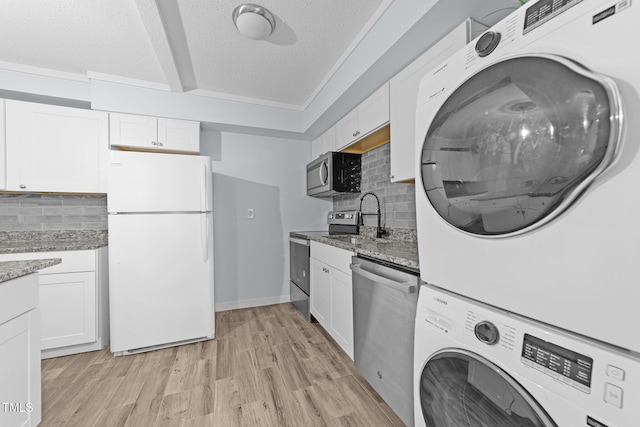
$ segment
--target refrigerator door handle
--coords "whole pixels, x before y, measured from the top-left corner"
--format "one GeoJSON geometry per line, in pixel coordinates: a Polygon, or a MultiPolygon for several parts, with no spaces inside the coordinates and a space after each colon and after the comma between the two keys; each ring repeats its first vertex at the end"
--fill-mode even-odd
{"type": "Polygon", "coordinates": [[[203,163],[201,166],[201,185],[200,183],[201,196],[200,203],[201,207],[201,211],[204,212],[208,210],[207,201],[207,166],[203,163]]]}
{"type": "Polygon", "coordinates": [[[205,262],[208,260],[208,249],[209,229],[208,220],[207,222],[208,214],[200,214],[200,225],[201,247],[201,251],[202,261],[205,262]]]}

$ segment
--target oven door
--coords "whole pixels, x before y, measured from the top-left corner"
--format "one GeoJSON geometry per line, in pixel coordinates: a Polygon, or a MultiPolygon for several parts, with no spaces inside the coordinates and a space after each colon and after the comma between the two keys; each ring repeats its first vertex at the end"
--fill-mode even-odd
{"type": "Polygon", "coordinates": [[[309,269],[310,261],[309,262],[310,251],[309,240],[293,237],[289,237],[290,259],[290,300],[298,312],[308,321],[310,321],[310,290],[309,269]]]}
{"type": "Polygon", "coordinates": [[[309,241],[307,240],[294,237],[289,237],[290,259],[290,280],[300,288],[304,292],[309,295],[310,284],[309,277],[309,263],[310,250],[309,241]]]}

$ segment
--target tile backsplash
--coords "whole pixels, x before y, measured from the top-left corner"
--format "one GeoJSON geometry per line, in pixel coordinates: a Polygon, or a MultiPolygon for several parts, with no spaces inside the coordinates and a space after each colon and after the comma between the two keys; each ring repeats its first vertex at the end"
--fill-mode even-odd
{"type": "Polygon", "coordinates": [[[0,231],[37,231],[60,230],[107,230],[107,196],[71,195],[25,194],[0,194],[0,231]]]}
{"type": "MultiPolygon", "coordinates": [[[[362,155],[362,181],[360,194],[351,196],[342,196],[334,198],[333,210],[350,210],[359,208],[361,195],[370,191],[376,194],[380,200],[382,215],[382,222],[386,227],[416,229],[415,184],[391,183],[389,178],[390,174],[390,145],[386,144],[362,155]]],[[[377,208],[374,197],[368,196],[363,200],[362,211],[366,213],[375,212],[377,208]]],[[[376,226],[376,216],[365,216],[364,223],[368,226],[376,226]]]]}

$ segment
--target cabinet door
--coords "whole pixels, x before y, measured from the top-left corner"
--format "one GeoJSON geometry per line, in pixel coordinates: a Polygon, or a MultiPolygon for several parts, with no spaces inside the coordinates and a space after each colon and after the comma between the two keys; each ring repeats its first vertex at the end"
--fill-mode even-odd
{"type": "Polygon", "coordinates": [[[38,309],[36,308],[0,325],[0,401],[3,406],[0,410],[0,424],[4,426],[37,426],[41,419],[41,378],[39,336],[39,324],[38,309]]]}
{"type": "Polygon", "coordinates": [[[336,151],[336,127],[334,126],[329,129],[315,140],[312,143],[312,160],[317,158],[324,153],[332,151],[336,151]]]}
{"type": "Polygon", "coordinates": [[[330,267],[330,283],[331,293],[330,297],[331,303],[331,322],[329,331],[331,335],[347,354],[353,360],[353,305],[352,282],[352,276],[336,269],[330,267]]]}
{"type": "Polygon", "coordinates": [[[313,258],[310,258],[310,297],[311,313],[325,329],[329,330],[330,326],[331,304],[331,299],[330,294],[331,290],[330,281],[330,271],[327,265],[313,258]]]}
{"type": "Polygon", "coordinates": [[[332,151],[338,151],[337,145],[336,134],[336,127],[334,126],[329,129],[323,134],[323,151],[321,154],[332,151]]]}
{"type": "Polygon", "coordinates": [[[42,319],[41,342],[42,350],[92,342],[96,341],[96,301],[95,272],[82,272],[78,273],[50,274],[40,274],[39,281],[40,306],[42,319]]]}
{"type": "Polygon", "coordinates": [[[158,148],[165,151],[199,153],[200,149],[200,122],[168,119],[158,119],[158,134],[157,138],[158,148]]]}
{"type": "Polygon", "coordinates": [[[311,160],[313,160],[317,159],[320,155],[324,153],[324,135],[322,135],[317,138],[311,142],[311,160]]]}
{"type": "Polygon", "coordinates": [[[390,159],[390,182],[410,181],[415,179],[415,152],[416,148],[415,133],[415,122],[417,95],[421,79],[453,53],[464,46],[468,40],[468,22],[466,21],[459,26],[392,78],[390,82],[390,110],[391,132],[390,159]]]}
{"type": "Polygon", "coordinates": [[[357,109],[355,109],[345,116],[335,125],[336,151],[340,151],[341,150],[353,142],[359,137],[358,130],[358,113],[357,109]]]}
{"type": "Polygon", "coordinates": [[[387,82],[359,105],[357,109],[358,115],[358,139],[389,122],[389,84],[387,82]]]}
{"type": "Polygon", "coordinates": [[[108,149],[108,114],[103,112],[7,100],[6,107],[7,189],[14,191],[67,192],[78,193],[106,193],[106,165],[108,149]]]}
{"type": "Polygon", "coordinates": [[[111,113],[109,117],[110,121],[110,145],[112,146],[136,148],[154,150],[158,148],[157,127],[157,119],[153,117],[111,113]]]}

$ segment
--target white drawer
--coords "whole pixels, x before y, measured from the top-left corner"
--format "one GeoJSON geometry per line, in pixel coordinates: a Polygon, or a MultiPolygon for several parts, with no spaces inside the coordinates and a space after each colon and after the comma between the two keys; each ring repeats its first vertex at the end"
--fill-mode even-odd
{"type": "Polygon", "coordinates": [[[72,272],[91,271],[95,271],[96,267],[96,261],[95,250],[83,250],[81,251],[68,251],[46,252],[19,253],[11,254],[0,254],[0,261],[31,260],[37,259],[58,258],[62,259],[62,263],[44,269],[40,271],[41,275],[72,272]]]}
{"type": "Polygon", "coordinates": [[[39,293],[38,286],[38,276],[35,272],[27,275],[0,283],[0,324],[1,324],[13,318],[34,308],[38,305],[38,297],[39,293]]]}
{"type": "Polygon", "coordinates": [[[310,244],[310,257],[314,258],[332,267],[350,275],[351,275],[350,265],[353,252],[322,243],[311,241],[310,244]]]}

